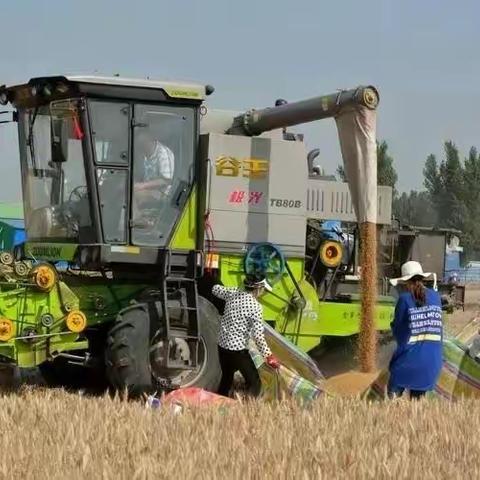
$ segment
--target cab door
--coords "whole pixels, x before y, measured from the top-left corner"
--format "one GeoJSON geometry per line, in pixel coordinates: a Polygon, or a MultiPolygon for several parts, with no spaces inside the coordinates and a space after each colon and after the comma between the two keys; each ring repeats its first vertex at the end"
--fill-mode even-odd
{"type": "Polygon", "coordinates": [[[90,100],[89,106],[90,121],[94,154],[95,172],[97,182],[103,237],[104,242],[110,244],[128,244],[128,213],[130,205],[129,198],[129,174],[131,162],[130,143],[131,107],[128,103],[110,101],[90,100]]]}
{"type": "Polygon", "coordinates": [[[195,128],[195,111],[193,107],[158,105],[136,104],[133,110],[133,155],[131,221],[130,225],[131,243],[135,245],[162,247],[167,245],[187,199],[194,180],[195,128]]]}

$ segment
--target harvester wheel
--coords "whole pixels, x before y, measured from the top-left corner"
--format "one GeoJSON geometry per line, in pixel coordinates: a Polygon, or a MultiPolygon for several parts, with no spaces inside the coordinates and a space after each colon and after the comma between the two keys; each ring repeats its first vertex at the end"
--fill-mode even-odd
{"type": "Polygon", "coordinates": [[[137,396],[145,392],[151,392],[154,388],[149,363],[149,347],[150,327],[149,316],[145,305],[136,305],[126,309],[119,314],[107,337],[106,356],[106,372],[109,383],[117,391],[127,390],[130,395],[137,396]]]}
{"type": "MultiPolygon", "coordinates": [[[[127,391],[131,397],[137,397],[144,393],[159,391],[164,386],[156,378],[153,371],[155,367],[151,360],[151,344],[155,333],[158,329],[158,325],[151,325],[147,304],[137,304],[122,311],[117,318],[107,337],[106,356],[106,369],[108,381],[113,389],[120,392],[127,391]]],[[[219,321],[218,312],[214,306],[204,298],[199,297],[199,312],[201,343],[203,350],[201,365],[194,371],[192,376],[186,378],[184,382],[177,386],[194,386],[216,391],[220,380],[221,372],[218,358],[217,343],[217,336],[219,321]]]]}
{"type": "Polygon", "coordinates": [[[203,297],[199,297],[199,309],[200,327],[203,340],[207,347],[207,357],[204,363],[204,367],[200,377],[196,380],[195,385],[206,389],[212,391],[216,392],[220,383],[221,375],[221,370],[218,355],[218,333],[220,322],[220,316],[218,311],[213,304],[203,297]]]}

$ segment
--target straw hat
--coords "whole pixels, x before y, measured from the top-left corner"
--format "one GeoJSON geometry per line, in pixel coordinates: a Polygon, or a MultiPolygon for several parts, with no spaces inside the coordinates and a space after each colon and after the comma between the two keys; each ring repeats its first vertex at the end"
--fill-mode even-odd
{"type": "Polygon", "coordinates": [[[436,280],[436,274],[432,273],[423,272],[423,269],[420,263],[415,261],[408,261],[402,265],[401,270],[401,277],[392,279],[390,279],[391,286],[396,286],[401,283],[404,283],[409,280],[413,278],[418,276],[424,279],[431,279],[436,280]]]}

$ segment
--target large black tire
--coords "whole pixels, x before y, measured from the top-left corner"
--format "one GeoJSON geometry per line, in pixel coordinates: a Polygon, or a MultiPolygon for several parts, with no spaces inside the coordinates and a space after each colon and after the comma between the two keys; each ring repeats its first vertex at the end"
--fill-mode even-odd
{"type": "MultiPolygon", "coordinates": [[[[152,326],[147,304],[138,304],[123,310],[119,315],[107,338],[106,355],[106,367],[107,377],[112,388],[117,391],[121,392],[126,390],[130,396],[135,397],[145,393],[150,393],[159,389],[151,373],[150,358],[149,352],[152,333],[158,329],[158,325],[152,326]]],[[[218,312],[212,304],[203,298],[199,296],[199,312],[200,334],[205,350],[204,360],[201,368],[195,378],[182,386],[194,386],[214,391],[218,388],[221,372],[218,357],[217,340],[219,320],[218,312]]]]}
{"type": "Polygon", "coordinates": [[[150,325],[148,312],[144,305],[140,304],[124,309],[118,316],[107,337],[106,354],[106,372],[109,383],[115,391],[128,391],[129,395],[136,396],[144,392],[150,393],[154,387],[149,365],[150,325]]]}
{"type": "Polygon", "coordinates": [[[218,354],[218,332],[220,323],[220,319],[218,311],[213,304],[203,297],[199,297],[199,307],[200,333],[203,340],[207,347],[206,352],[207,357],[203,368],[195,382],[195,386],[211,391],[216,392],[220,383],[221,377],[221,369],[218,354]]]}

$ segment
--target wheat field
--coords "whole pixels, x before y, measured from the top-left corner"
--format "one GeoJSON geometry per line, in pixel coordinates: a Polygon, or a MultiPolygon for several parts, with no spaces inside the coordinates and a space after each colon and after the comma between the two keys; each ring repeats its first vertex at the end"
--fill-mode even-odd
{"type": "Polygon", "coordinates": [[[167,408],[156,410],[146,409],[142,403],[127,402],[108,398],[91,398],[55,390],[30,390],[2,396],[0,415],[0,478],[44,479],[77,478],[106,479],[255,479],[392,478],[431,479],[480,478],[479,403],[467,401],[452,403],[429,400],[414,401],[402,400],[374,403],[353,399],[324,398],[317,401],[311,408],[305,409],[291,403],[267,404],[263,402],[241,403],[223,412],[215,409],[185,410],[177,415],[167,408]]]}

